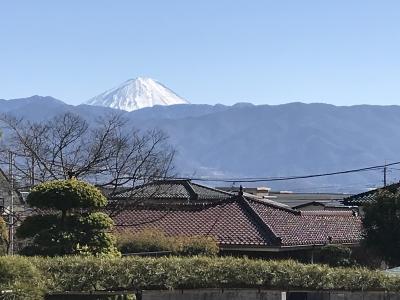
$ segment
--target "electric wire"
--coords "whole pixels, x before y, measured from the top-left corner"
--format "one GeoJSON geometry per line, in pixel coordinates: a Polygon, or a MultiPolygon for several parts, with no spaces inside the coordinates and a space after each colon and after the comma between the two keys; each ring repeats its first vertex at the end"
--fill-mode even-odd
{"type": "Polygon", "coordinates": [[[267,182],[284,181],[293,180],[314,178],[346,174],[362,172],[369,171],[374,171],[382,169],[388,167],[388,166],[399,165],[400,161],[389,163],[382,165],[378,165],[367,167],[339,171],[314,174],[302,175],[295,176],[275,177],[263,177],[256,178],[258,177],[250,178],[221,178],[199,177],[186,177],[170,178],[173,179],[190,180],[194,181],[213,182],[238,183],[246,183],[267,182]]]}

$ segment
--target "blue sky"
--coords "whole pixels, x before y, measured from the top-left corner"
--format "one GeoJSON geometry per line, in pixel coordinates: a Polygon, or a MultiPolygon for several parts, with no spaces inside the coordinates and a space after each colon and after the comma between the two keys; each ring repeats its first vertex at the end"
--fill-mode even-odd
{"type": "Polygon", "coordinates": [[[220,103],[229,104],[246,101],[258,104],[277,104],[295,101],[310,102],[325,102],[339,105],[362,104],[400,104],[400,1],[340,1],[266,1],[184,0],[134,1],[111,0],[25,1],[0,1],[0,98],[8,99],[35,95],[50,95],[72,104],[78,104],[128,79],[140,76],[148,76],[160,81],[193,103],[220,103]]]}

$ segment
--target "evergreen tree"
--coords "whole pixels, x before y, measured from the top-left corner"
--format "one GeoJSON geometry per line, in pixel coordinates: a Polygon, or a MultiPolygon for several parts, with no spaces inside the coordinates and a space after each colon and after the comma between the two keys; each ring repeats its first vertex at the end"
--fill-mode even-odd
{"type": "Polygon", "coordinates": [[[365,213],[363,220],[363,224],[365,229],[365,242],[366,246],[373,250],[390,265],[395,266],[400,265],[400,192],[396,189],[392,190],[386,189],[380,191],[373,202],[365,205],[364,209],[365,213]]]}
{"type": "Polygon", "coordinates": [[[109,232],[113,226],[113,221],[108,215],[98,210],[107,204],[107,200],[101,192],[93,186],[85,182],[74,179],[67,180],[58,180],[43,183],[35,187],[29,195],[27,201],[29,205],[37,209],[37,214],[27,217],[17,230],[17,237],[31,239],[31,243],[22,250],[22,254],[31,255],[46,255],[51,256],[60,255],[77,254],[83,251],[90,254],[106,254],[116,252],[114,237],[109,232]]]}

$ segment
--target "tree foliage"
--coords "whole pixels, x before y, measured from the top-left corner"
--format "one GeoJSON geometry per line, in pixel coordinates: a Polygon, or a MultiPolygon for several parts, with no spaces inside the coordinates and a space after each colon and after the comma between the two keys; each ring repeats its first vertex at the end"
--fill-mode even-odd
{"type": "Polygon", "coordinates": [[[113,226],[113,221],[109,216],[96,210],[107,205],[107,200],[98,189],[91,185],[82,181],[75,179],[68,180],[60,180],[43,183],[36,186],[28,196],[27,202],[33,207],[38,208],[37,213],[27,217],[17,229],[17,236],[21,238],[31,239],[31,243],[22,250],[22,253],[29,255],[48,255],[50,256],[72,254],[78,254],[82,249],[91,254],[106,254],[116,252],[114,237],[108,232],[113,226]]]}
{"type": "Polygon", "coordinates": [[[400,265],[400,191],[386,189],[378,192],[378,193],[375,199],[372,203],[366,204],[364,208],[365,214],[363,218],[363,223],[365,230],[365,242],[366,246],[372,249],[386,261],[389,265],[396,266],[400,265]]]}
{"type": "MultiPolygon", "coordinates": [[[[48,181],[75,177],[93,183],[98,187],[107,187],[111,195],[121,188],[132,189],[139,184],[143,184],[170,175],[174,155],[174,151],[167,142],[167,136],[159,130],[138,131],[120,114],[113,114],[96,119],[89,122],[77,115],[70,113],[65,113],[48,120],[40,121],[31,121],[9,115],[0,115],[0,122],[4,125],[6,133],[1,151],[4,155],[10,150],[15,154],[14,167],[16,179],[21,183],[27,186],[31,186],[48,181]]],[[[6,155],[0,159],[0,163],[8,163],[6,155]]]]}
{"type": "Polygon", "coordinates": [[[350,266],[352,263],[351,256],[352,252],[350,248],[342,245],[334,245],[330,244],[332,245],[327,245],[321,248],[321,249],[318,254],[318,262],[327,264],[334,267],[341,266],[350,266]]]}
{"type": "Polygon", "coordinates": [[[96,188],[92,185],[78,180],[59,180],[55,181],[46,182],[35,187],[28,196],[27,202],[31,206],[44,209],[48,208],[60,210],[69,210],[75,208],[87,208],[102,207],[107,204],[107,200],[103,194],[96,188]],[[63,201],[59,201],[62,197],[63,201]]]}

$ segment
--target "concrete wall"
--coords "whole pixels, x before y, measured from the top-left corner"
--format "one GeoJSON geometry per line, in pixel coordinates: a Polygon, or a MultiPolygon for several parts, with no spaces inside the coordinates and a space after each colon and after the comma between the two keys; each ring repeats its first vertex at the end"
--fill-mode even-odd
{"type": "Polygon", "coordinates": [[[400,300],[400,293],[372,292],[359,292],[337,291],[326,291],[322,292],[310,291],[293,291],[289,292],[281,291],[262,290],[252,289],[200,289],[198,290],[187,290],[165,291],[143,291],[141,296],[136,297],[139,300],[219,300],[400,300]]]}
{"type": "Polygon", "coordinates": [[[328,295],[323,295],[326,297],[321,299],[323,300],[376,300],[400,300],[400,293],[396,293],[374,292],[330,292],[332,293],[328,293],[328,295]]]}
{"type": "Polygon", "coordinates": [[[269,300],[282,300],[282,292],[278,291],[261,291],[253,289],[229,289],[225,290],[219,289],[206,289],[202,290],[193,290],[171,291],[143,291],[142,296],[142,300],[211,300],[269,300]]]}

